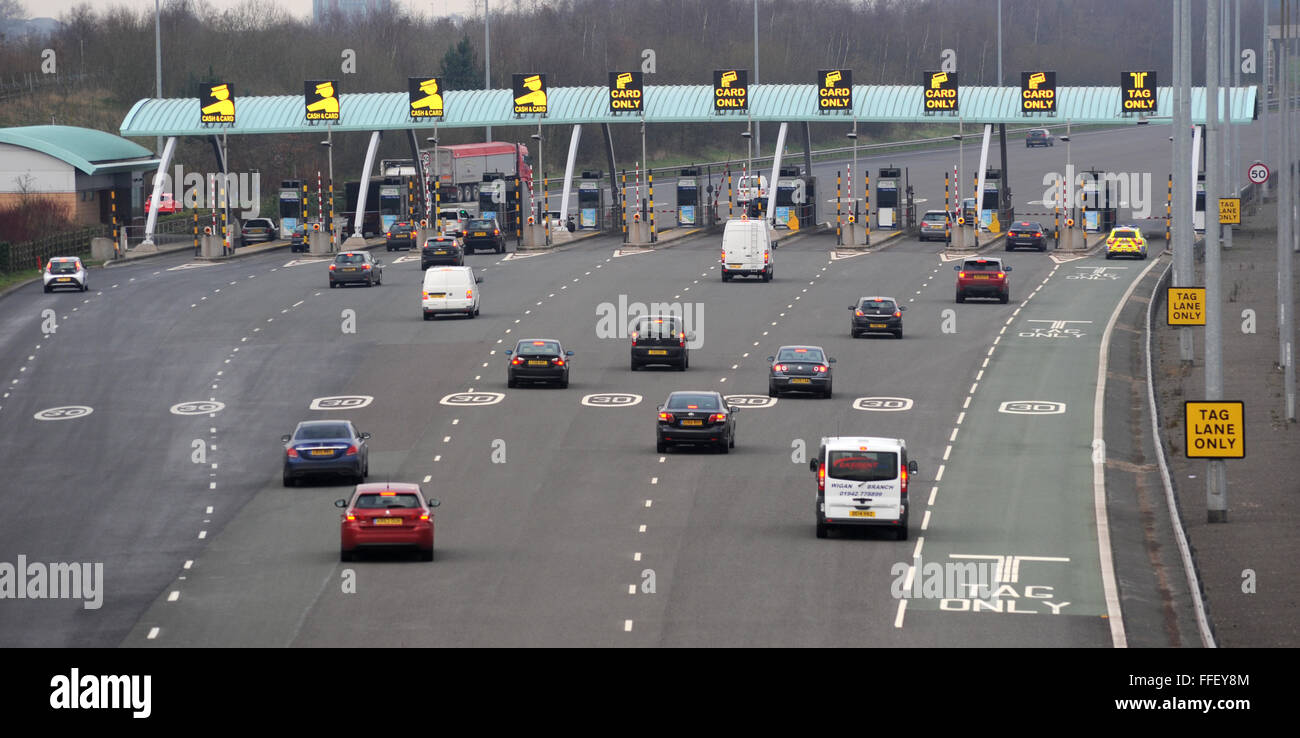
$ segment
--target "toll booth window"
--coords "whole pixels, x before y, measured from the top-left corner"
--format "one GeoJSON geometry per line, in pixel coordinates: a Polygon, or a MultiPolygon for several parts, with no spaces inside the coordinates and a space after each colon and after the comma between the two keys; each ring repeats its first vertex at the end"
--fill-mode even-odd
{"type": "Polygon", "coordinates": [[[829,465],[827,471],[827,476],[842,480],[864,482],[894,480],[898,475],[898,456],[894,452],[846,451],[831,451],[829,455],[829,465]]]}

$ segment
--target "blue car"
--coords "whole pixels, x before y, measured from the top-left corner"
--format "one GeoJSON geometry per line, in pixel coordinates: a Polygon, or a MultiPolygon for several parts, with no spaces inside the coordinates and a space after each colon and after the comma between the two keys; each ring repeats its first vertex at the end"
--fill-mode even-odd
{"type": "Polygon", "coordinates": [[[292,435],[284,435],[281,440],[286,445],[283,472],[283,482],[286,487],[294,486],[299,478],[316,475],[342,476],[361,484],[368,474],[368,441],[372,434],[359,432],[350,421],[342,420],[301,421],[292,435]]]}

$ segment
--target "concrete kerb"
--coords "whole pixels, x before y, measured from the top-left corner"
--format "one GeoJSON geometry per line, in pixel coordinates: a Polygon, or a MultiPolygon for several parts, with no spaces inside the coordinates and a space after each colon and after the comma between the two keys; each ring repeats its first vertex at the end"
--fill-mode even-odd
{"type": "Polygon", "coordinates": [[[528,247],[521,244],[516,247],[516,251],[536,251],[540,252],[560,250],[567,247],[575,245],[579,242],[596,236],[607,235],[603,230],[587,230],[570,233],[566,230],[561,233],[554,233],[552,246],[538,247],[528,247]]]}

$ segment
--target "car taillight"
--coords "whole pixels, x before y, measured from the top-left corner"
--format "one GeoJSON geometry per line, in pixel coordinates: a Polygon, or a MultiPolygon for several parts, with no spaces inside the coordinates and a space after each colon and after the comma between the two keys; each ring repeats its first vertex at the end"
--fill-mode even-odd
{"type": "Polygon", "coordinates": [[[788,367],[784,364],[775,364],[773,367],[774,371],[781,372],[785,372],[788,367]]]}
{"type": "Polygon", "coordinates": [[[723,250],[720,255],[720,263],[721,263],[725,262],[725,258],[726,254],[725,250],[723,250]]]}
{"type": "Polygon", "coordinates": [[[1037,231],[1033,233],[1034,237],[1042,237],[1042,232],[1037,232],[1037,231]]]}
{"type": "Polygon", "coordinates": [[[964,271],[960,271],[962,272],[959,272],[959,278],[966,278],[967,275],[966,274],[964,271]]]}
{"type": "Polygon", "coordinates": [[[1112,238],[1108,238],[1106,243],[1108,244],[1106,245],[1112,245],[1114,244],[1116,239],[1112,238]]]}
{"type": "Polygon", "coordinates": [[[358,453],[358,448],[355,444],[349,446],[345,454],[346,455],[354,455],[358,453]]]}
{"type": "Polygon", "coordinates": [[[430,520],[430,514],[426,512],[421,514],[419,519],[423,521],[427,521],[430,520]]]}
{"type": "Polygon", "coordinates": [[[679,335],[679,347],[685,347],[686,343],[685,332],[681,332],[679,335]]]}
{"type": "Polygon", "coordinates": [[[768,265],[770,257],[770,252],[765,252],[764,255],[764,263],[768,265]]]}
{"type": "Polygon", "coordinates": [[[709,417],[708,422],[712,423],[717,422],[725,422],[726,418],[727,417],[725,413],[720,413],[716,414],[711,414],[709,417]]]}
{"type": "Polygon", "coordinates": [[[565,359],[558,357],[552,359],[552,363],[558,366],[563,366],[565,363],[565,359]]]}
{"type": "Polygon", "coordinates": [[[371,269],[371,265],[369,264],[364,264],[363,267],[363,269],[367,270],[371,269]]]}
{"type": "Polygon", "coordinates": [[[674,415],[670,413],[666,412],[659,412],[659,420],[662,422],[666,422],[670,423],[674,421],[674,415]]]}
{"type": "Polygon", "coordinates": [[[473,297],[473,290],[471,289],[467,289],[466,292],[465,298],[468,299],[472,299],[473,297]]]}
{"type": "Polygon", "coordinates": [[[815,372],[823,373],[828,371],[828,366],[824,365],[818,365],[813,368],[815,372]]]}
{"type": "Polygon", "coordinates": [[[1005,278],[1005,273],[1003,272],[999,272],[996,276],[1000,279],[1005,278]]]}
{"type": "Polygon", "coordinates": [[[494,236],[497,235],[501,234],[500,233],[499,229],[494,229],[494,236]]]}
{"type": "Polygon", "coordinates": [[[901,472],[901,494],[906,496],[908,489],[908,472],[906,468],[904,468],[900,470],[901,472]]]}
{"type": "Polygon", "coordinates": [[[289,447],[286,452],[288,457],[293,458],[299,458],[299,455],[296,449],[292,447],[289,447]]]}
{"type": "Polygon", "coordinates": [[[819,464],[818,475],[818,489],[819,493],[824,493],[825,477],[825,464],[823,463],[819,464]]]}
{"type": "Polygon", "coordinates": [[[859,317],[863,317],[864,315],[863,311],[859,309],[855,311],[855,316],[859,317]]]}
{"type": "Polygon", "coordinates": [[[514,357],[511,361],[512,366],[513,365],[518,365],[522,363],[524,361],[519,357],[514,357]]]}
{"type": "Polygon", "coordinates": [[[893,313],[893,317],[900,318],[901,318],[901,311],[896,311],[893,313]]]}
{"type": "Polygon", "coordinates": [[[329,270],[331,271],[335,271],[336,269],[336,265],[332,264],[329,266],[329,270]]]}
{"type": "Polygon", "coordinates": [[[355,514],[350,513],[346,514],[346,516],[347,521],[354,521],[357,519],[356,518],[355,514]]]}

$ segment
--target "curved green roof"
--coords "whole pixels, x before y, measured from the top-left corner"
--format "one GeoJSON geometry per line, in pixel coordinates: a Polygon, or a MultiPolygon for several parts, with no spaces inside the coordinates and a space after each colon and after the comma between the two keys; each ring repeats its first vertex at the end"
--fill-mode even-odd
{"type": "MultiPolygon", "coordinates": [[[[227,126],[201,124],[199,99],[141,99],[130,110],[119,129],[123,136],[300,133],[325,131],[326,124],[306,121],[302,95],[236,97],[236,124],[227,126]]],[[[641,122],[638,113],[610,113],[605,86],[552,88],[548,92],[550,111],[546,117],[513,115],[510,90],[445,91],[446,116],[436,125],[443,127],[466,127],[641,122]]],[[[1024,115],[1019,112],[1019,87],[963,87],[959,89],[962,120],[974,123],[1072,122],[1079,124],[1138,124],[1139,118],[1121,115],[1119,87],[1058,87],[1059,112],[1055,116],[1024,115]]],[[[396,130],[433,127],[433,122],[410,120],[408,93],[350,93],[340,92],[340,120],[328,126],[337,131],[396,130]]],[[[717,114],[712,109],[712,88],[708,85],[645,86],[644,90],[645,120],[651,123],[692,123],[748,120],[744,112],[717,114]]],[[[854,111],[859,121],[916,123],[955,122],[958,116],[922,113],[923,86],[854,85],[854,111]]],[[[822,113],[818,111],[816,85],[751,85],[750,117],[757,121],[794,122],[846,121],[854,115],[848,112],[822,113]]],[[[1231,121],[1242,124],[1254,118],[1256,87],[1235,88],[1231,121]]],[[[1172,104],[1171,87],[1157,89],[1159,117],[1151,122],[1169,124],[1172,104]]],[[[1191,104],[1193,122],[1204,122],[1205,88],[1193,88],[1191,104]]]]}
{"type": "Polygon", "coordinates": [[[10,144],[38,151],[66,162],[88,175],[100,174],[126,170],[156,168],[157,162],[150,150],[125,138],[100,130],[68,126],[47,125],[0,129],[0,143],[10,144]]]}

